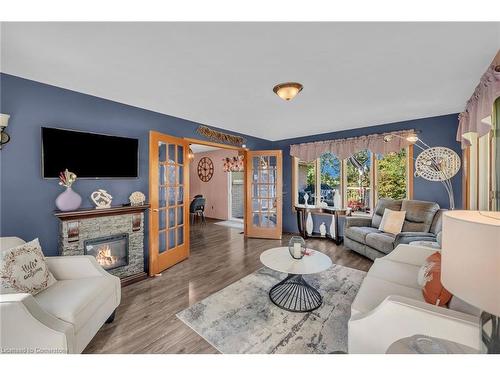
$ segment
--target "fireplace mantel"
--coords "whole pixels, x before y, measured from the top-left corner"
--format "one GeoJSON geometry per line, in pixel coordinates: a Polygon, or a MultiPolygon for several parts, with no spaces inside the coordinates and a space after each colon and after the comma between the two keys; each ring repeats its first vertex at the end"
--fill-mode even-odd
{"type": "Polygon", "coordinates": [[[91,218],[93,217],[112,216],[118,215],[140,213],[144,211],[150,207],[149,203],[144,205],[132,206],[131,205],[125,206],[116,206],[109,208],[100,209],[90,208],[82,209],[71,211],[54,211],[54,215],[63,221],[91,218]]]}

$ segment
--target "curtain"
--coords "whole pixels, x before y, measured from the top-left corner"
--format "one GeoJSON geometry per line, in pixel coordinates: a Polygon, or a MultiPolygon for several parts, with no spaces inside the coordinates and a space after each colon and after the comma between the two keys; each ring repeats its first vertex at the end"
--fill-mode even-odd
{"type": "Polygon", "coordinates": [[[392,152],[397,152],[411,144],[406,138],[410,135],[414,135],[415,131],[412,129],[380,134],[373,134],[365,136],[305,143],[299,144],[291,145],[290,150],[290,155],[298,158],[304,161],[311,161],[317,159],[323,154],[328,152],[336,155],[339,159],[343,160],[360,151],[367,149],[374,153],[383,155],[392,152]]]}
{"type": "Polygon", "coordinates": [[[467,102],[465,111],[459,114],[459,125],[456,140],[461,143],[462,150],[471,145],[471,137],[475,136],[480,137],[488,134],[492,127],[492,109],[496,99],[500,96],[500,49],[495,58],[481,78],[479,83],[476,87],[472,96],[467,102]]]}

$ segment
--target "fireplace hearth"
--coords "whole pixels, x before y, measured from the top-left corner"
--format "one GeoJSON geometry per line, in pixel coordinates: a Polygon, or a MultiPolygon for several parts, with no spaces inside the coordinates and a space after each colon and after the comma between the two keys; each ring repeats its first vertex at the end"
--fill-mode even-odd
{"type": "Polygon", "coordinates": [[[97,261],[105,270],[109,270],[128,265],[129,261],[128,240],[128,234],[124,233],[124,234],[115,235],[97,238],[84,241],[84,253],[87,255],[91,255],[95,257],[97,261]]]}

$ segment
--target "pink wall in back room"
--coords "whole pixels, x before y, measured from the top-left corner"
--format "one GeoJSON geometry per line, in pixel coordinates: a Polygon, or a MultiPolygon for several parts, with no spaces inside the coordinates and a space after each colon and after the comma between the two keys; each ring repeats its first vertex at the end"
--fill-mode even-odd
{"type": "Polygon", "coordinates": [[[228,220],[228,173],[224,172],[223,167],[223,159],[227,157],[238,156],[238,151],[221,149],[220,150],[198,153],[196,153],[190,168],[190,192],[191,200],[195,195],[202,194],[206,199],[205,213],[206,217],[224,220],[228,220]],[[214,173],[212,178],[209,182],[204,182],[199,179],[197,171],[198,162],[203,157],[209,157],[212,161],[214,165],[214,173]]]}

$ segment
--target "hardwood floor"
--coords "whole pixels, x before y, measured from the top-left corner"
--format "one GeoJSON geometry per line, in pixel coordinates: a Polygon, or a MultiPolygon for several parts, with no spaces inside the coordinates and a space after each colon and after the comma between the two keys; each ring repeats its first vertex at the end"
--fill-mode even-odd
{"type": "MultiPolygon", "coordinates": [[[[209,219],[206,225],[193,225],[191,231],[191,257],[163,272],[161,276],[145,280],[122,289],[122,299],[113,323],[104,325],[84,351],[86,353],[217,353],[215,349],[186,325],[176,318],[175,314],[262,267],[259,257],[264,250],[279,246],[287,246],[290,235],[284,235],[282,240],[245,239],[239,230],[217,225],[209,219]]],[[[329,255],[334,263],[366,271],[371,267],[372,261],[327,240],[314,239],[306,241],[308,245],[329,255]]]]}

